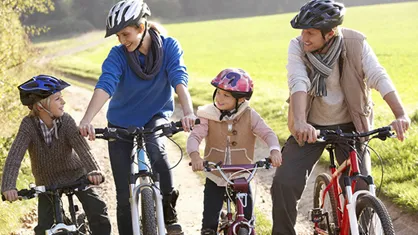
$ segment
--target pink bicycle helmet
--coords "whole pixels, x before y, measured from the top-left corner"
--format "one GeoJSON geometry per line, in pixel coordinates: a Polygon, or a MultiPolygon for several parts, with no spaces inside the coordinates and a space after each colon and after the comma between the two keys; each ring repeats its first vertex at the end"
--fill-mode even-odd
{"type": "Polygon", "coordinates": [[[215,87],[226,91],[231,92],[232,96],[237,99],[245,97],[248,101],[251,97],[253,92],[254,87],[253,86],[253,82],[249,74],[243,70],[238,68],[228,68],[221,71],[210,83],[215,87]]]}

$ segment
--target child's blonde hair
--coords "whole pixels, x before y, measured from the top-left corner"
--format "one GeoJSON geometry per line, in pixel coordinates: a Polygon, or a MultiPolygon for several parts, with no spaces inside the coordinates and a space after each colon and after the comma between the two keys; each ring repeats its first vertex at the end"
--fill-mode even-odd
{"type": "Polygon", "coordinates": [[[49,108],[50,104],[50,96],[48,97],[43,99],[39,101],[34,104],[33,105],[29,114],[31,116],[38,117],[39,115],[39,111],[38,107],[44,108],[47,107],[49,108]]]}

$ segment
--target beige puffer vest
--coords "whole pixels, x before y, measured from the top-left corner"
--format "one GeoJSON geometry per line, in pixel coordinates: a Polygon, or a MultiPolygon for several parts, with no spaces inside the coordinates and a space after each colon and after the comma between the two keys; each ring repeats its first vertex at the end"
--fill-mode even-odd
{"type": "MultiPolygon", "coordinates": [[[[204,160],[215,162],[221,161],[225,164],[250,164],[253,162],[256,137],[252,131],[251,120],[251,108],[247,106],[242,109],[240,108],[239,112],[230,120],[225,120],[221,121],[210,119],[208,121],[208,134],[205,140],[204,160]],[[226,151],[228,143],[227,141],[228,137],[230,138],[229,145],[231,154],[229,159],[226,158],[226,151]]],[[[214,171],[206,174],[208,178],[215,182],[219,186],[225,186],[226,184],[224,180],[218,172],[214,171]]]]}
{"type": "MultiPolygon", "coordinates": [[[[339,59],[340,73],[340,82],[347,106],[352,119],[357,131],[362,132],[370,130],[373,120],[373,103],[371,99],[371,90],[366,86],[365,75],[363,71],[362,60],[363,42],[366,38],[362,33],[350,29],[342,28],[341,30],[343,37],[343,48],[339,59]]],[[[301,59],[303,59],[307,68],[308,78],[312,78],[313,65],[307,60],[306,55],[301,59]]],[[[312,101],[315,97],[308,95],[306,111],[306,119],[310,110],[312,101]]],[[[289,115],[288,125],[290,131],[293,133],[293,115],[289,115]]],[[[297,38],[300,42],[302,48],[304,46],[300,36],[297,38]]],[[[289,114],[291,114],[291,111],[289,107],[289,114]]]]}

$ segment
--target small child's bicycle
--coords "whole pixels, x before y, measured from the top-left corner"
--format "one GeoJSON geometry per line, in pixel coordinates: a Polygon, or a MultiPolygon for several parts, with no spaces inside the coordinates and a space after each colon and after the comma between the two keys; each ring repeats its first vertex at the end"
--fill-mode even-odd
{"type": "Polygon", "coordinates": [[[255,215],[249,222],[244,216],[244,208],[247,204],[247,196],[249,192],[250,181],[252,180],[256,173],[258,168],[262,168],[269,169],[271,166],[271,160],[267,157],[266,159],[258,161],[254,164],[228,165],[222,165],[222,162],[217,163],[205,161],[204,163],[205,171],[210,171],[217,170],[227,183],[225,200],[226,204],[226,214],[221,215],[221,220],[219,230],[225,235],[256,235],[255,226],[255,215]],[[231,178],[234,176],[243,173],[249,173],[248,177],[231,178]],[[231,208],[232,203],[235,203],[235,213],[231,208]],[[226,175],[231,172],[231,177],[226,175]]]}
{"type": "MultiPolygon", "coordinates": [[[[88,189],[94,187],[87,178],[83,177],[75,182],[61,185],[43,186],[37,186],[33,184],[29,184],[29,189],[23,189],[18,191],[19,199],[25,200],[34,198],[41,194],[44,194],[52,197],[52,202],[54,205],[54,212],[55,210],[54,220],[55,224],[49,229],[45,231],[45,235],[83,235],[92,234],[89,228],[85,213],[79,210],[79,206],[74,203],[73,198],[74,194],[78,191],[83,191],[88,189]],[[61,199],[62,194],[67,195],[70,216],[71,218],[67,217],[64,210],[61,199]]],[[[5,201],[5,197],[3,195],[1,200],[5,201]]]]}
{"type": "Polygon", "coordinates": [[[355,144],[363,137],[377,138],[383,140],[393,136],[390,126],[380,128],[364,133],[344,133],[340,130],[321,130],[319,135],[326,144],[326,148],[329,153],[330,159],[330,169],[331,177],[328,173],[323,173],[317,176],[314,188],[314,208],[309,212],[311,221],[314,223],[314,234],[345,235],[374,235],[372,234],[390,235],[395,234],[392,221],[383,203],[376,197],[375,188],[372,176],[366,176],[361,174],[359,170],[359,166],[355,144]],[[349,146],[348,159],[336,167],[334,153],[337,145],[349,146]],[[360,180],[366,182],[368,186],[368,190],[360,190],[354,191],[356,183],[360,180]],[[339,179],[340,175],[349,168],[349,175],[344,177],[344,184],[345,194],[340,186],[339,179]],[[343,194],[345,199],[340,199],[343,194]]]}

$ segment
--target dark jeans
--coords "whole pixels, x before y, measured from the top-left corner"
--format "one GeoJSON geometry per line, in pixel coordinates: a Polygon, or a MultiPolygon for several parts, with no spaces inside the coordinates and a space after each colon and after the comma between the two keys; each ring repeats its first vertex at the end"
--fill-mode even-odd
{"type": "MultiPolygon", "coordinates": [[[[307,180],[320,157],[325,147],[325,143],[306,144],[300,148],[293,136],[290,136],[287,141],[282,150],[283,165],[276,169],[271,189],[272,200],[273,204],[272,208],[273,216],[273,226],[272,235],[296,235],[294,228],[297,216],[297,204],[300,199],[306,184],[307,180]]],[[[361,173],[367,175],[370,171],[370,157],[367,151],[362,151],[359,143],[356,147],[358,154],[360,169],[361,173]]],[[[336,159],[340,163],[347,159],[349,149],[345,146],[337,146],[336,151],[336,159]]],[[[354,125],[350,124],[338,125],[344,132],[350,132],[355,130],[354,125]]],[[[336,129],[337,126],[320,127],[316,126],[317,129],[336,129]]]]}
{"type": "MultiPolygon", "coordinates": [[[[204,207],[202,223],[202,229],[211,229],[217,232],[218,226],[220,213],[222,209],[223,204],[226,194],[225,187],[221,187],[209,179],[207,177],[204,190],[204,207]]],[[[253,208],[253,203],[251,189],[247,196],[247,204],[244,210],[244,215],[247,220],[249,220],[252,218],[253,208]]]]}
{"type": "MultiPolygon", "coordinates": [[[[111,225],[108,216],[107,207],[104,201],[102,201],[94,189],[89,189],[85,191],[76,192],[75,194],[79,200],[82,204],[83,208],[88,220],[90,229],[94,235],[104,235],[111,234],[111,225]]],[[[53,198],[49,195],[41,194],[38,198],[38,224],[34,230],[36,235],[44,235],[46,230],[50,229],[54,222],[54,207],[53,198]]]]}
{"type": "MultiPolygon", "coordinates": [[[[116,188],[117,210],[117,219],[119,234],[124,235],[128,235],[132,234],[132,226],[130,204],[129,199],[130,195],[129,188],[129,180],[131,160],[130,158],[133,146],[132,143],[117,140],[108,142],[110,160],[116,188]]],[[[163,195],[168,194],[173,191],[173,185],[171,171],[169,171],[169,164],[167,160],[167,154],[165,150],[165,138],[158,138],[148,135],[146,138],[146,149],[152,165],[153,171],[158,172],[160,177],[160,188],[163,193],[163,195]]],[[[169,122],[167,119],[159,116],[155,116],[143,127],[147,129],[169,122]]],[[[109,127],[116,127],[109,123],[109,127]]]]}

